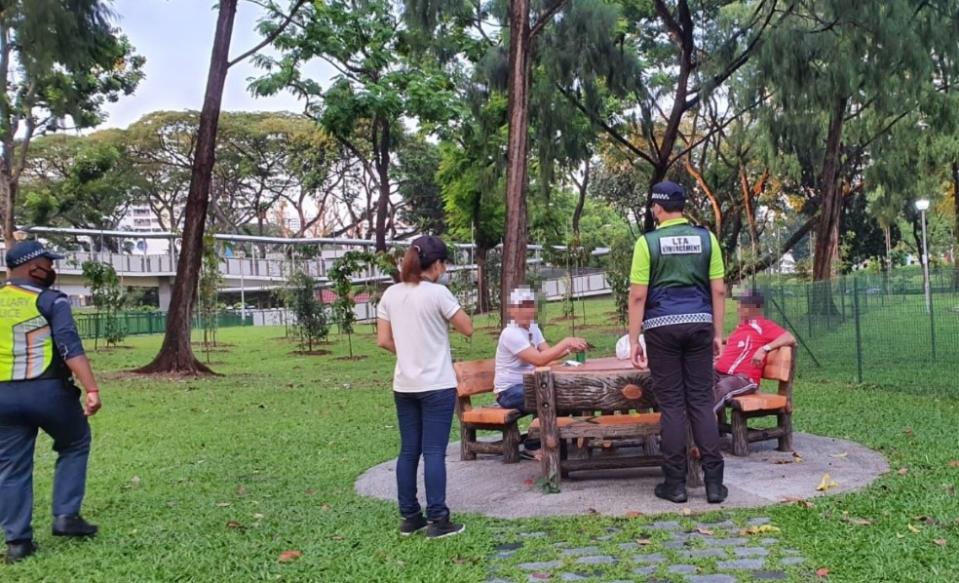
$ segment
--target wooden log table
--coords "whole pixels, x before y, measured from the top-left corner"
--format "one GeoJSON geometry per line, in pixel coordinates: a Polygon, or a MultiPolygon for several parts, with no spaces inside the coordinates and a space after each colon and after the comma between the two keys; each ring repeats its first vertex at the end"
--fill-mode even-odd
{"type": "MultiPolygon", "coordinates": [[[[662,458],[649,447],[650,440],[661,432],[657,415],[630,412],[645,412],[656,407],[655,392],[649,371],[635,369],[629,361],[610,357],[590,360],[580,366],[560,364],[537,368],[535,372],[524,377],[525,409],[537,411],[537,422],[542,445],[542,469],[547,488],[558,491],[561,476],[575,470],[654,466],[661,464],[662,458]],[[564,440],[584,438],[621,439],[631,437],[642,438],[647,446],[641,456],[605,456],[597,460],[566,460],[562,454],[564,440]]],[[[698,456],[690,437],[688,483],[695,488],[703,483],[698,456]]]]}

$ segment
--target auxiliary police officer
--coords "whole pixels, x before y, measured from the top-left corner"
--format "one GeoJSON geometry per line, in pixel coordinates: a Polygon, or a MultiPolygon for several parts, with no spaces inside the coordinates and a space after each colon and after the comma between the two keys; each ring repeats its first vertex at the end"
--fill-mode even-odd
{"type": "Polygon", "coordinates": [[[63,257],[46,250],[36,240],[17,243],[6,253],[7,281],[0,289],[0,524],[4,528],[7,545],[6,561],[13,563],[36,552],[31,524],[33,505],[32,479],[35,442],[39,427],[52,437],[54,450],[58,453],[53,488],[53,536],[88,537],[96,534],[97,528],[79,516],[84,494],[91,435],[87,417],[94,415],[101,407],[98,388],[78,334],[67,296],[50,288],[56,277],[52,262],[63,257]],[[72,381],[75,376],[86,390],[84,405],[79,402],[80,391],[72,381]]]}
{"type": "Polygon", "coordinates": [[[659,228],[640,237],[635,246],[631,274],[629,309],[629,335],[633,365],[639,368],[649,367],[661,413],[661,448],[664,459],[665,482],[656,486],[655,496],[678,503],[686,502],[687,436],[687,418],[700,451],[708,502],[720,503],[727,497],[727,490],[723,484],[723,463],[716,416],[713,409],[713,358],[721,352],[725,300],[724,267],[718,241],[707,229],[691,225],[682,215],[685,204],[685,190],[681,185],[667,181],[654,185],[651,192],[651,209],[659,228]],[[646,350],[637,340],[641,331],[645,336],[646,350]]]}

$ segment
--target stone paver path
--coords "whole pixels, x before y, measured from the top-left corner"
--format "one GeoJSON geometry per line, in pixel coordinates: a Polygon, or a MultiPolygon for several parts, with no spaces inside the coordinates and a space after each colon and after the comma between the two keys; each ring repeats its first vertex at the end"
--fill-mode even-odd
{"type": "Polygon", "coordinates": [[[501,533],[506,538],[491,552],[487,583],[522,583],[540,581],[568,582],[577,581],[618,581],[720,583],[787,580],[791,577],[804,579],[813,576],[812,569],[798,551],[781,544],[774,525],[768,517],[758,517],[737,522],[723,518],[706,523],[689,516],[689,519],[661,521],[634,526],[628,520],[623,528],[609,528],[592,536],[556,541],[560,534],[540,531],[501,533]],[[763,525],[770,530],[753,535],[743,531],[763,525]]]}

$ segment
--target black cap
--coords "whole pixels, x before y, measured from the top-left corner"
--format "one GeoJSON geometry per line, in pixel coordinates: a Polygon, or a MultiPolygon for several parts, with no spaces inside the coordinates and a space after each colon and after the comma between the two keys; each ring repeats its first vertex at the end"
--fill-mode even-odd
{"type": "Polygon", "coordinates": [[[449,254],[448,249],[444,242],[437,237],[431,236],[423,236],[414,240],[411,245],[418,253],[421,266],[424,269],[436,261],[449,261],[449,254]]]}
{"type": "Polygon", "coordinates": [[[45,249],[41,243],[33,240],[18,243],[6,252],[6,265],[9,267],[17,267],[39,258],[46,258],[52,261],[63,259],[63,256],[45,249]]]}
{"type": "Polygon", "coordinates": [[[681,185],[671,181],[664,181],[654,185],[651,190],[650,199],[652,203],[685,203],[686,197],[685,188],[681,185]]]}

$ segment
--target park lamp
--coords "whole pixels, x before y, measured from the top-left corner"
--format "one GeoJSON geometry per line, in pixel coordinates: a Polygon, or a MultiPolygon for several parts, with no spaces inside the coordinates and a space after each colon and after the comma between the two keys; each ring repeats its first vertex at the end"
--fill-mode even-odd
{"type": "Polygon", "coordinates": [[[930,201],[927,199],[920,199],[915,201],[915,206],[918,211],[923,212],[927,211],[930,206],[930,201]]]}

